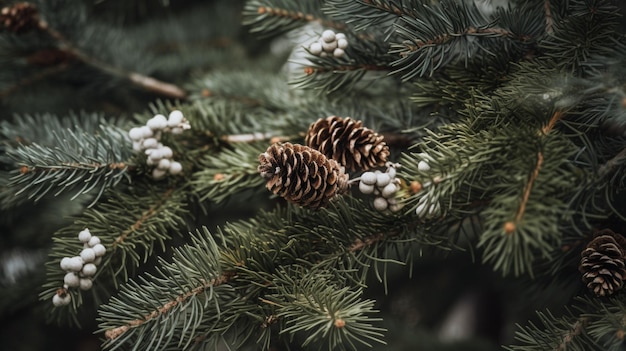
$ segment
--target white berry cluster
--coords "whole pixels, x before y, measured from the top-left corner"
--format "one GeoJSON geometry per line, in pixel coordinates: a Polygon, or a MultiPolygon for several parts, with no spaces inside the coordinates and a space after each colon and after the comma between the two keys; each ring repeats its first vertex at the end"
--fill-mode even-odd
{"type": "Polygon", "coordinates": [[[60,263],[60,268],[67,272],[64,277],[64,282],[63,289],[59,289],[53,297],[53,304],[56,306],[63,306],[69,304],[72,296],[66,291],[70,288],[79,288],[82,290],[89,290],[93,283],[92,279],[97,270],[97,266],[101,263],[102,257],[106,252],[106,248],[100,243],[100,239],[96,236],[91,234],[89,230],[86,228],[78,233],[78,240],[83,243],[83,249],[78,256],[70,257],[64,257],[60,263]]]}
{"type": "Polygon", "coordinates": [[[182,165],[178,162],[172,159],[173,153],[172,149],[160,143],[161,134],[166,132],[174,134],[180,134],[185,130],[190,128],[190,124],[184,117],[181,111],[173,110],[167,118],[162,114],[158,114],[148,120],[145,126],[132,128],[129,132],[129,136],[133,142],[133,150],[136,152],[144,152],[147,156],[147,164],[155,167],[152,172],[153,179],[162,179],[167,173],[174,175],[181,173],[182,169],[182,165]]]}
{"type": "Polygon", "coordinates": [[[309,52],[314,55],[322,57],[326,57],[328,55],[332,55],[336,57],[340,57],[344,55],[348,44],[345,34],[341,33],[336,33],[331,30],[325,30],[319,39],[309,45],[309,52]]]}
{"type": "MultiPolygon", "coordinates": [[[[433,218],[441,214],[441,207],[437,198],[434,198],[428,194],[424,194],[419,200],[415,210],[416,214],[419,218],[426,219],[433,218]]],[[[429,163],[432,159],[428,154],[424,153],[420,153],[419,156],[423,157],[418,163],[418,170],[425,173],[430,171],[431,167],[429,163]]],[[[421,185],[421,189],[425,189],[432,185],[441,182],[442,178],[437,176],[433,178],[432,182],[427,182],[421,185]]]]}
{"type": "Polygon", "coordinates": [[[360,176],[359,187],[360,192],[364,194],[374,194],[376,196],[373,202],[375,208],[379,211],[384,211],[388,209],[393,212],[396,212],[400,210],[402,206],[398,202],[395,196],[399,189],[400,179],[396,177],[396,170],[399,166],[399,164],[394,164],[389,162],[387,165],[387,170],[383,172],[379,170],[365,172],[360,176]]]}

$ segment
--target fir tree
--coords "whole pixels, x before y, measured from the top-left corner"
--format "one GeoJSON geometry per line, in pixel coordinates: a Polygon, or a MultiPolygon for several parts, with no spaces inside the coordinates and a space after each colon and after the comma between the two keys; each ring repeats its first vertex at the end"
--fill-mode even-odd
{"type": "Polygon", "coordinates": [[[438,0],[374,0],[122,1],[56,1],[4,2],[0,11],[0,101],[4,108],[0,128],[1,289],[0,312],[6,325],[0,347],[10,349],[66,349],[86,340],[106,350],[404,350],[620,350],[626,329],[626,224],[626,45],[621,7],[615,0],[438,0]],[[47,336],[41,342],[24,336],[39,332],[47,336]]]}

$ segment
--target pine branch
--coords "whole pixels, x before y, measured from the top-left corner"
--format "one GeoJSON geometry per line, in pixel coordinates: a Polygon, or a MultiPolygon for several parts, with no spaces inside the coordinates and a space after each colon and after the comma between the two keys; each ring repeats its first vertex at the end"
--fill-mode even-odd
{"type": "Polygon", "coordinates": [[[265,37],[278,35],[302,26],[308,23],[318,23],[325,27],[333,28],[343,30],[346,26],[339,22],[334,22],[322,13],[321,8],[323,1],[317,0],[307,0],[296,3],[284,0],[266,0],[256,1],[247,1],[243,13],[243,24],[249,26],[251,32],[265,37]]]}
{"type": "MultiPolygon", "coordinates": [[[[7,154],[16,166],[12,173],[12,177],[7,186],[10,190],[3,195],[4,206],[27,199],[39,200],[51,191],[56,195],[68,190],[75,191],[74,197],[96,191],[94,202],[107,189],[115,186],[123,180],[129,178],[128,171],[131,166],[127,163],[130,158],[130,147],[124,147],[128,141],[125,132],[112,125],[103,125],[93,134],[79,128],[75,131],[65,129],[59,124],[57,129],[47,129],[49,145],[31,144],[22,144],[7,150],[7,154]]],[[[36,119],[30,119],[29,122],[36,122],[36,119]]],[[[35,129],[40,126],[30,126],[35,129]]]]}
{"type": "Polygon", "coordinates": [[[49,255],[47,267],[47,279],[39,298],[48,302],[50,317],[60,321],[72,319],[84,309],[91,309],[109,298],[110,294],[129,279],[139,267],[157,252],[164,252],[173,235],[181,233],[180,226],[184,227],[186,216],[185,193],[181,189],[167,188],[136,184],[134,188],[129,188],[122,192],[107,192],[104,199],[92,208],[86,210],[74,219],[73,223],[54,234],[54,244],[49,255]],[[94,288],[89,290],[71,289],[72,303],[68,308],[52,308],[50,300],[57,290],[62,287],[65,273],[59,266],[59,262],[65,257],[76,257],[83,248],[83,244],[77,239],[78,233],[87,227],[93,235],[98,236],[107,251],[98,266],[98,270],[93,279],[94,288]],[[83,306],[86,304],[94,304],[94,306],[83,306]]]}
{"type": "MultiPolygon", "coordinates": [[[[402,73],[402,80],[407,81],[417,77],[431,76],[438,70],[449,64],[460,62],[466,66],[473,60],[485,60],[493,56],[498,47],[505,46],[511,41],[527,42],[534,38],[527,37],[526,32],[533,32],[532,28],[515,28],[520,31],[515,32],[496,26],[497,23],[487,18],[478,10],[474,4],[468,6],[465,2],[443,1],[434,6],[424,6],[420,12],[414,11],[411,16],[402,16],[396,27],[397,36],[393,40],[391,53],[400,57],[392,63],[398,68],[392,73],[402,73]]],[[[525,23],[517,20],[508,25],[521,27],[522,24],[533,25],[533,23],[525,23]]],[[[514,19],[512,14],[508,19],[514,19]]]]}
{"type": "Polygon", "coordinates": [[[567,8],[570,15],[552,25],[552,33],[538,44],[546,56],[557,62],[562,70],[572,72],[581,73],[589,69],[593,69],[593,65],[586,67],[590,59],[594,57],[623,46],[621,35],[615,30],[619,23],[619,12],[617,7],[610,1],[603,0],[590,2],[580,0],[572,2],[567,8]]]}
{"type": "Polygon", "coordinates": [[[160,80],[135,72],[128,72],[100,61],[95,58],[88,55],[83,52],[76,47],[58,31],[48,25],[43,19],[38,22],[38,29],[46,33],[56,40],[63,50],[72,55],[75,59],[106,73],[118,77],[125,79],[133,84],[146,90],[160,95],[166,97],[183,100],[187,98],[187,93],[181,88],[173,84],[160,81],[160,80]]]}
{"type": "Polygon", "coordinates": [[[259,174],[257,169],[259,155],[265,151],[267,147],[267,143],[263,142],[257,142],[249,145],[239,145],[234,149],[225,149],[218,153],[211,155],[207,155],[202,161],[202,171],[196,172],[192,181],[196,194],[201,202],[209,200],[218,204],[235,193],[251,188],[262,189],[265,181],[259,174]]]}
{"type": "Polygon", "coordinates": [[[389,28],[388,25],[401,16],[410,14],[412,8],[418,7],[421,4],[414,4],[416,1],[399,1],[367,0],[347,2],[343,1],[331,0],[324,3],[323,11],[333,17],[351,25],[355,31],[367,30],[371,27],[383,26],[389,28]]]}

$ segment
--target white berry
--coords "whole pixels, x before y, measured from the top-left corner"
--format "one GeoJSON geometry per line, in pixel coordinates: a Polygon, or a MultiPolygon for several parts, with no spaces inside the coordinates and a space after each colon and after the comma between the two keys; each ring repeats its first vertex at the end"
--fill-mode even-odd
{"type": "Polygon", "coordinates": [[[182,172],[182,164],[178,162],[175,161],[170,163],[169,173],[173,175],[176,175],[182,172]]]}
{"type": "Polygon", "coordinates": [[[170,113],[168,118],[167,125],[170,127],[178,127],[183,122],[184,118],[183,114],[180,110],[175,110],[170,113]]]}
{"type": "Polygon", "coordinates": [[[387,172],[392,180],[393,179],[396,177],[397,173],[396,168],[394,167],[390,167],[387,171],[387,172]]]}
{"type": "Polygon", "coordinates": [[[361,180],[359,183],[359,191],[364,194],[371,194],[373,193],[375,188],[374,185],[368,184],[367,184],[361,180]]]}
{"type": "Polygon", "coordinates": [[[336,37],[336,35],[334,31],[330,30],[326,30],[322,33],[321,37],[323,40],[323,41],[327,43],[335,41],[336,37]]]}
{"type": "Polygon", "coordinates": [[[146,138],[148,139],[144,139],[142,143],[142,147],[145,149],[152,149],[157,147],[158,145],[158,140],[155,138],[146,138]]]}
{"type": "Polygon", "coordinates": [[[381,188],[386,186],[386,185],[390,183],[391,179],[391,177],[386,173],[381,173],[377,174],[376,186],[381,188]]]}
{"type": "Polygon", "coordinates": [[[393,183],[388,183],[381,191],[381,195],[385,198],[389,198],[395,195],[397,188],[395,184],[393,183]]]}
{"type": "Polygon", "coordinates": [[[157,114],[152,118],[148,121],[146,125],[151,129],[154,130],[160,130],[166,128],[168,124],[167,118],[163,115],[161,114],[157,114]]]}
{"type": "Polygon", "coordinates": [[[338,57],[342,57],[345,53],[345,51],[344,50],[340,48],[335,48],[333,52],[333,56],[338,57]]]}
{"type": "Polygon", "coordinates": [[[418,170],[421,171],[426,172],[430,170],[431,168],[429,164],[425,161],[422,160],[418,162],[418,170]]]}
{"type": "Polygon", "coordinates": [[[93,248],[95,245],[100,244],[100,240],[99,237],[95,236],[92,236],[92,237],[87,244],[88,244],[88,246],[93,248]]]}
{"type": "Polygon", "coordinates": [[[142,139],[143,137],[143,133],[141,129],[142,128],[136,127],[132,128],[131,128],[129,132],[129,137],[134,141],[138,141],[142,139]]]}
{"type": "Polygon", "coordinates": [[[143,126],[139,128],[142,134],[142,139],[153,137],[154,133],[148,126],[143,126]]]}
{"type": "Polygon", "coordinates": [[[181,133],[185,130],[183,128],[179,127],[175,127],[173,128],[172,128],[170,132],[172,132],[170,133],[176,135],[183,134],[181,133]]]}
{"type": "Polygon", "coordinates": [[[93,282],[92,279],[86,278],[80,278],[79,282],[79,286],[81,290],[89,290],[93,286],[93,282]]]}
{"type": "MultiPolygon", "coordinates": [[[[97,258],[101,257],[102,256],[106,253],[106,249],[105,246],[99,243],[95,245],[92,248],[97,258]]],[[[94,262],[95,264],[95,261],[94,262]]]]}
{"type": "Polygon", "coordinates": [[[375,198],[373,203],[375,208],[379,211],[383,211],[387,209],[388,205],[389,205],[387,200],[386,199],[381,197],[376,197],[378,198],[375,198]]]}
{"type": "Polygon", "coordinates": [[[64,306],[69,304],[71,300],[71,298],[70,294],[65,293],[64,296],[61,296],[57,294],[54,295],[52,299],[53,305],[57,307],[64,306]]]}
{"type": "Polygon", "coordinates": [[[68,271],[70,266],[70,260],[72,260],[68,257],[65,257],[61,260],[60,265],[61,269],[65,271],[68,271]]]}
{"type": "Polygon", "coordinates": [[[97,269],[96,265],[92,263],[88,263],[87,265],[86,263],[81,272],[83,276],[89,277],[95,275],[97,269]]]}
{"type": "Polygon", "coordinates": [[[165,175],[166,175],[167,171],[156,168],[152,170],[152,177],[156,180],[162,179],[165,175]]]}
{"type": "Polygon", "coordinates": [[[150,160],[155,163],[159,161],[163,158],[163,154],[160,148],[156,149],[155,147],[155,149],[147,150],[148,158],[150,160]]]}
{"type": "Polygon", "coordinates": [[[136,154],[137,153],[143,150],[141,142],[137,141],[133,142],[133,150],[136,154]]]}
{"type": "Polygon", "coordinates": [[[88,263],[94,261],[96,256],[95,253],[95,251],[91,248],[86,248],[81,251],[80,256],[83,260],[83,262],[88,263]]]}
{"type": "Polygon", "coordinates": [[[321,54],[322,50],[322,44],[319,42],[313,42],[309,47],[310,54],[317,55],[321,54]]]}
{"type": "Polygon", "coordinates": [[[164,158],[160,160],[157,166],[157,168],[163,170],[167,170],[170,168],[171,162],[169,159],[165,158],[164,158]]]}
{"type": "Polygon", "coordinates": [[[345,39],[346,39],[346,35],[343,33],[336,33],[335,38],[336,40],[345,39]]]}
{"type": "Polygon", "coordinates": [[[173,154],[173,152],[171,148],[167,146],[162,146],[160,149],[161,156],[164,158],[168,158],[166,159],[172,158],[173,154]]]}
{"type": "Polygon", "coordinates": [[[87,228],[79,232],[78,237],[79,241],[83,243],[86,243],[91,239],[92,235],[89,230],[87,228]]]}
{"type": "Polygon", "coordinates": [[[326,42],[322,43],[323,52],[324,51],[328,53],[332,53],[337,47],[337,42],[335,41],[331,41],[333,42],[326,42]]]}
{"type": "Polygon", "coordinates": [[[80,256],[76,256],[71,258],[67,261],[67,269],[65,270],[72,272],[79,272],[83,267],[84,263],[81,257],[80,256]]]}
{"type": "Polygon", "coordinates": [[[361,182],[366,183],[364,184],[372,185],[376,184],[377,178],[376,174],[373,172],[368,171],[363,173],[360,178],[361,178],[361,182]]]}
{"type": "Polygon", "coordinates": [[[64,280],[64,284],[65,284],[69,287],[78,287],[79,283],[79,278],[77,274],[73,272],[68,272],[70,273],[66,273],[63,280],[64,280]]]}
{"type": "Polygon", "coordinates": [[[348,41],[344,38],[338,38],[337,41],[337,45],[339,49],[345,50],[348,46],[348,41]]]}
{"type": "Polygon", "coordinates": [[[395,212],[397,212],[402,209],[402,205],[397,203],[392,203],[394,204],[389,204],[389,207],[390,211],[395,212]]]}

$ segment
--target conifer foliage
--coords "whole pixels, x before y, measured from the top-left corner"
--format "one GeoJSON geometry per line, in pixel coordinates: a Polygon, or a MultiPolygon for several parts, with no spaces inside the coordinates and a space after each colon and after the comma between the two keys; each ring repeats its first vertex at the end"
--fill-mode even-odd
{"type": "MultiPolygon", "coordinates": [[[[104,350],[379,350],[404,348],[506,350],[622,350],[626,328],[626,127],[626,24],[621,3],[609,0],[309,0],[121,1],[34,1],[0,3],[0,103],[5,111],[0,118],[0,247],[0,315],[19,327],[34,310],[47,327],[93,334],[104,350]],[[472,319],[464,345],[446,333],[446,316],[455,317],[452,301],[463,295],[478,309],[477,296],[493,289],[506,298],[489,300],[506,320],[489,324],[497,332],[485,337],[474,330],[483,324],[472,319]]],[[[22,338],[0,343],[0,347],[29,346],[22,338]]]]}

